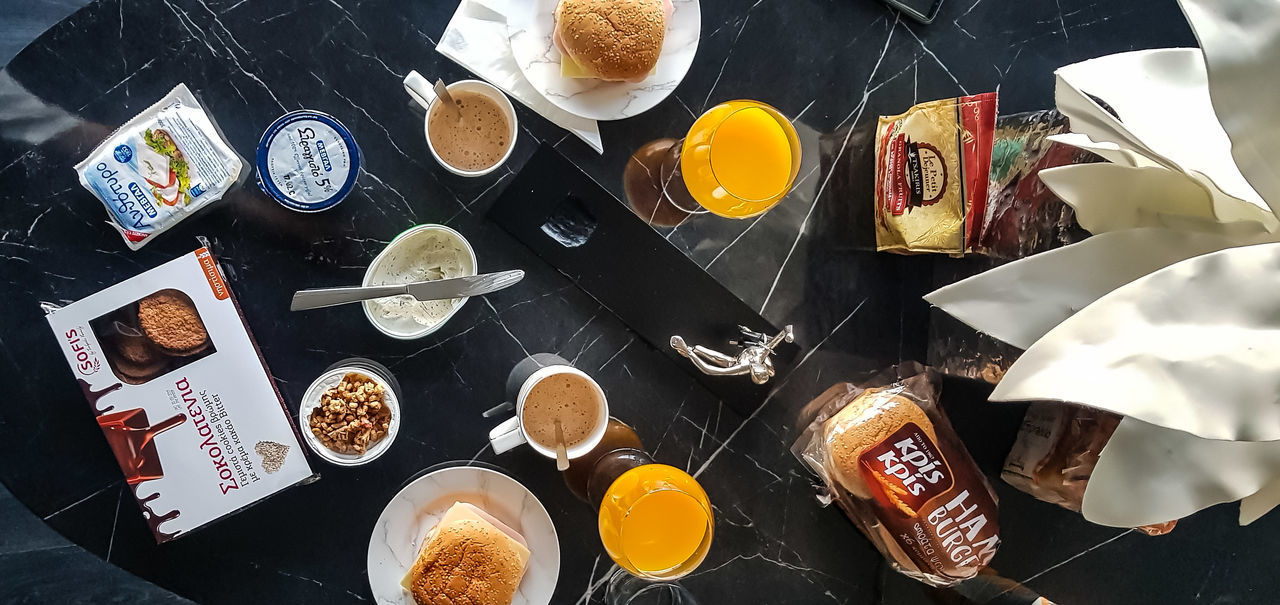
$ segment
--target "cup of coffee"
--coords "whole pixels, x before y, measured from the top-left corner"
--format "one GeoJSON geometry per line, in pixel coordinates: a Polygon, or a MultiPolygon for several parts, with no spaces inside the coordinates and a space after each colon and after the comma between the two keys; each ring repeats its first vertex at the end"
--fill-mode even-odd
{"type": "Polygon", "coordinates": [[[580,457],[591,451],[605,435],[609,417],[606,397],[602,389],[590,376],[570,365],[552,365],[535,370],[521,384],[515,402],[515,416],[502,423],[490,431],[489,438],[495,452],[499,454],[526,443],[539,453],[550,458],[556,458],[556,438],[555,423],[559,420],[568,458],[572,459],[580,457]]]}
{"type": "Polygon", "coordinates": [[[501,90],[485,82],[477,80],[463,80],[449,84],[446,88],[457,104],[457,111],[437,96],[431,83],[415,71],[410,71],[403,83],[405,89],[427,112],[424,128],[428,146],[433,156],[445,169],[462,176],[474,177],[488,174],[503,164],[511,154],[518,131],[517,117],[511,102],[501,90]]]}

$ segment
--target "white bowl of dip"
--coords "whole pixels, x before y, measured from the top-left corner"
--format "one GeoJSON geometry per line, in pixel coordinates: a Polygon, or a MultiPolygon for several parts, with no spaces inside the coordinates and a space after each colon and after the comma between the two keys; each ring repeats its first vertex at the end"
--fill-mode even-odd
{"type": "MultiPolygon", "coordinates": [[[[411,282],[472,276],[477,275],[477,261],[474,251],[467,240],[457,231],[442,225],[428,224],[410,228],[395,237],[367,268],[363,282],[365,286],[409,283],[411,282]]],[[[438,330],[463,307],[468,298],[433,301],[418,301],[407,294],[395,297],[364,301],[362,305],[366,316],[376,329],[393,338],[407,340],[421,338],[438,330]]]]}

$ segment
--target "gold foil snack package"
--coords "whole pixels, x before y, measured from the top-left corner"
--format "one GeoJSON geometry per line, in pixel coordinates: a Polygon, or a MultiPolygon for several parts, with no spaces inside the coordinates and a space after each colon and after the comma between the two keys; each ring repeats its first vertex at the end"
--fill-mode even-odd
{"type": "Polygon", "coordinates": [[[997,100],[995,92],[938,100],[913,106],[904,114],[880,117],[877,130],[875,153],[875,229],[878,250],[902,253],[932,252],[959,255],[975,248],[985,212],[997,100]]]}
{"type": "MultiPolygon", "coordinates": [[[[1106,411],[1073,404],[1054,402],[1036,402],[1029,406],[1013,446],[1005,461],[1001,476],[1006,483],[1040,500],[1056,504],[1073,511],[1080,512],[1085,489],[1102,451],[1121,421],[1122,416],[1106,411]]],[[[1150,535],[1161,535],[1172,531],[1177,520],[1136,528],[1150,535]]]]}
{"type": "Polygon", "coordinates": [[[825,484],[818,498],[824,505],[835,501],[897,571],[932,586],[951,586],[974,576],[990,562],[1000,544],[996,496],[939,407],[940,374],[913,362],[894,367],[861,387],[846,382],[834,385],[805,407],[800,423],[806,427],[791,450],[825,484]]]}

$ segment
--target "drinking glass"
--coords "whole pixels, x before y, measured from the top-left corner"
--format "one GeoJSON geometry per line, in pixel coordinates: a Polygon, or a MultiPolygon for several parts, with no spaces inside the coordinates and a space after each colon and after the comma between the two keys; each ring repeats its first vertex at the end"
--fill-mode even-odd
{"type": "Polygon", "coordinates": [[[676,581],[694,570],[706,557],[713,535],[712,509],[705,492],[693,477],[674,467],[655,463],[632,428],[611,417],[603,440],[590,452],[573,462],[563,476],[571,491],[597,508],[600,535],[603,545],[620,569],[608,577],[604,601],[606,605],[696,605],[696,599],[676,581]]]}
{"type": "Polygon", "coordinates": [[[618,569],[610,577],[605,591],[604,602],[608,605],[697,605],[696,599],[681,584],[673,582],[654,582],[631,575],[624,570],[618,569]]]}
{"type": "Polygon", "coordinates": [[[636,577],[653,581],[668,582],[681,578],[695,569],[706,558],[713,536],[713,519],[711,506],[705,492],[695,479],[680,469],[663,464],[649,463],[631,468],[614,480],[605,493],[599,507],[599,531],[604,548],[617,565],[636,577]]]}
{"type": "Polygon", "coordinates": [[[758,216],[776,205],[792,188],[800,167],[801,148],[798,136],[791,122],[776,109],[764,103],[750,100],[733,100],[715,106],[697,118],[683,140],[671,145],[659,168],[659,179],[664,199],[681,210],[693,214],[707,212],[723,217],[741,219],[758,216]]]}

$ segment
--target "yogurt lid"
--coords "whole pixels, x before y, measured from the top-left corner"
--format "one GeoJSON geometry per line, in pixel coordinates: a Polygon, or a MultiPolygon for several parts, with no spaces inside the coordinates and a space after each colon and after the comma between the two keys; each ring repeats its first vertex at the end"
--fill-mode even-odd
{"type": "Polygon", "coordinates": [[[270,125],[260,141],[256,151],[257,178],[260,188],[284,207],[303,212],[317,212],[329,209],[343,200],[354,187],[360,169],[360,151],[350,131],[329,114],[308,110],[298,110],[284,115],[270,125]]]}

